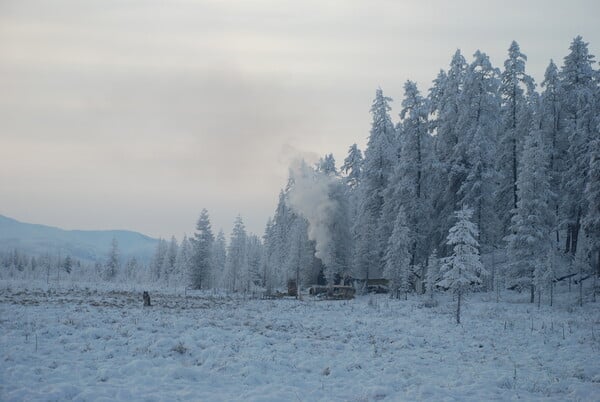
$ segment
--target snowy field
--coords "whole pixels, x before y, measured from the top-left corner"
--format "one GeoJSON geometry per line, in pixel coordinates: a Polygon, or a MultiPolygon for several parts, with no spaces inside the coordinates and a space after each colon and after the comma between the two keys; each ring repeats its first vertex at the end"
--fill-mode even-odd
{"type": "Polygon", "coordinates": [[[497,304],[494,293],[471,295],[465,306],[462,325],[455,325],[451,295],[440,295],[437,307],[425,307],[426,298],[411,296],[408,301],[389,300],[386,295],[362,296],[350,301],[284,300],[261,300],[204,293],[151,292],[153,307],[142,308],[141,293],[119,290],[25,288],[17,283],[0,282],[0,401],[126,400],[161,401],[191,400],[198,401],[392,401],[415,400],[447,401],[522,400],[600,400],[600,305],[589,302],[582,308],[576,307],[576,293],[559,293],[557,307],[537,306],[526,303],[527,296],[504,292],[497,304]]]}

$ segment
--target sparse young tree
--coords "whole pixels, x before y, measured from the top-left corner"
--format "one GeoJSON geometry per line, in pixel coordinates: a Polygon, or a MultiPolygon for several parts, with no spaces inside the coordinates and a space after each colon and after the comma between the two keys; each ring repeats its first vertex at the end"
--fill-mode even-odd
{"type": "Polygon", "coordinates": [[[452,255],[444,259],[441,269],[443,279],[438,284],[453,291],[457,298],[456,320],[458,325],[460,321],[462,297],[473,287],[482,283],[482,278],[488,274],[480,260],[478,237],[478,230],[475,224],[471,221],[473,214],[473,210],[464,205],[461,210],[455,212],[456,223],[450,230],[447,239],[447,244],[453,248],[452,255]]]}

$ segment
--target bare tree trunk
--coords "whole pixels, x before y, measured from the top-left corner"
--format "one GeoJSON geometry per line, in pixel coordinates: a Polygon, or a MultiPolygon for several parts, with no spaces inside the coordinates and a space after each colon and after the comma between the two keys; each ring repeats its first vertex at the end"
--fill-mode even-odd
{"type": "Polygon", "coordinates": [[[579,265],[579,303],[580,307],[583,306],[583,263],[581,260],[578,265],[579,265]]]}
{"type": "Polygon", "coordinates": [[[551,282],[550,287],[550,305],[552,308],[553,304],[553,294],[554,282],[551,282]]]}
{"type": "Polygon", "coordinates": [[[530,303],[534,303],[535,299],[535,286],[536,285],[532,284],[530,286],[530,303]]]}
{"type": "Polygon", "coordinates": [[[458,291],[456,316],[457,324],[460,324],[460,317],[461,307],[462,291],[460,290],[458,291]]]}

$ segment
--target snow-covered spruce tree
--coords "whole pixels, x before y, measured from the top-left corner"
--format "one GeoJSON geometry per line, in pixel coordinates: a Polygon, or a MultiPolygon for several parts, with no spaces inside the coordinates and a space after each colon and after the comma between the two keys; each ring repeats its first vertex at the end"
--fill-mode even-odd
{"type": "Polygon", "coordinates": [[[213,288],[219,287],[224,282],[222,282],[225,269],[226,259],[226,239],[223,230],[219,230],[219,231],[213,244],[211,258],[212,256],[211,284],[213,288]]]}
{"type": "Polygon", "coordinates": [[[554,213],[551,208],[553,196],[550,189],[550,180],[547,168],[549,161],[540,132],[536,130],[531,132],[526,139],[523,154],[523,161],[519,169],[518,182],[518,199],[517,206],[513,216],[510,229],[511,234],[506,237],[510,259],[510,263],[507,277],[509,286],[520,290],[530,288],[530,302],[534,303],[535,289],[535,282],[541,283],[546,280],[547,257],[552,251],[552,235],[556,225],[554,213]]]}
{"type": "Polygon", "coordinates": [[[332,153],[325,155],[324,157],[320,159],[316,170],[323,173],[327,175],[332,175],[336,176],[337,172],[335,165],[335,160],[332,153]]]}
{"type": "MultiPolygon", "coordinates": [[[[314,252],[307,235],[308,231],[308,222],[304,218],[297,216],[293,223],[290,235],[290,247],[286,267],[286,277],[295,281],[298,290],[308,281],[311,275],[307,270],[312,266],[312,256],[314,252]]],[[[296,296],[298,298],[301,292],[298,292],[296,296]]]]}
{"type": "Polygon", "coordinates": [[[192,266],[192,246],[189,239],[185,235],[178,248],[177,255],[175,261],[175,266],[173,274],[173,283],[178,286],[187,286],[188,284],[187,278],[192,266]]]}
{"type": "Polygon", "coordinates": [[[451,160],[451,181],[459,186],[457,192],[458,202],[456,208],[462,205],[470,205],[474,211],[473,219],[479,230],[479,235],[477,239],[482,246],[488,247],[494,245],[500,236],[498,232],[499,227],[495,200],[497,177],[497,173],[495,169],[495,160],[497,145],[497,130],[499,126],[499,119],[500,101],[498,95],[498,72],[491,64],[487,55],[478,51],[474,55],[474,60],[469,66],[466,74],[464,86],[461,96],[462,103],[457,124],[460,133],[451,160]]]}
{"type": "Polygon", "coordinates": [[[600,276],[600,135],[597,134],[595,139],[590,147],[591,152],[590,165],[585,193],[588,206],[587,212],[583,222],[584,231],[588,239],[588,245],[591,255],[590,261],[593,262],[595,258],[596,268],[590,270],[594,284],[593,289],[593,297],[595,298],[597,283],[600,276]]]}
{"type": "Polygon", "coordinates": [[[463,208],[455,212],[456,223],[450,230],[447,239],[447,244],[453,248],[452,255],[443,259],[443,263],[441,269],[441,275],[443,279],[439,282],[440,286],[451,290],[457,295],[457,303],[456,316],[457,324],[460,324],[461,305],[463,297],[472,287],[481,284],[483,277],[488,274],[480,260],[478,237],[478,231],[477,227],[471,220],[474,211],[464,205],[463,208]]]}
{"type": "Polygon", "coordinates": [[[113,237],[108,255],[107,261],[105,265],[104,278],[109,281],[113,281],[116,277],[120,269],[120,256],[118,244],[118,241],[113,237]]]}
{"type": "MultiPolygon", "coordinates": [[[[551,209],[554,211],[556,220],[558,223],[559,215],[559,194],[561,178],[562,173],[565,169],[565,156],[567,153],[568,142],[563,130],[560,130],[561,114],[561,95],[559,74],[557,66],[551,60],[545,72],[544,79],[541,84],[543,91],[540,98],[540,109],[539,111],[540,123],[545,146],[550,159],[549,166],[550,186],[551,190],[555,197],[552,201],[551,209]]],[[[558,244],[560,240],[560,233],[557,226],[555,233],[555,240],[558,244]]]]}
{"type": "Polygon", "coordinates": [[[341,168],[341,172],[344,176],[344,181],[349,188],[353,190],[359,185],[361,178],[361,174],[363,166],[363,156],[361,151],[358,147],[356,143],[353,143],[349,148],[347,157],[344,160],[344,162],[341,168]]]}
{"type": "Polygon", "coordinates": [[[196,227],[196,231],[190,241],[192,245],[192,260],[190,276],[191,282],[191,286],[195,289],[201,289],[206,287],[206,282],[210,275],[212,267],[212,247],[214,239],[211,227],[209,215],[207,210],[203,209],[198,220],[196,227]]]}
{"type": "Polygon", "coordinates": [[[429,94],[431,132],[435,133],[434,138],[435,157],[437,162],[436,175],[439,183],[437,187],[432,188],[432,199],[434,222],[433,244],[437,247],[441,255],[448,255],[445,239],[452,222],[452,214],[458,204],[458,191],[461,183],[455,171],[455,164],[453,158],[455,148],[460,134],[457,125],[462,105],[461,99],[467,68],[467,64],[459,49],[453,56],[447,74],[440,74],[434,83],[434,87],[429,94]]]}
{"type": "Polygon", "coordinates": [[[403,206],[411,236],[410,243],[411,266],[424,265],[429,252],[430,224],[431,210],[430,206],[429,187],[431,175],[431,159],[432,149],[431,138],[428,132],[428,107],[425,100],[420,94],[414,82],[408,81],[404,84],[405,96],[402,102],[401,121],[397,129],[400,134],[400,158],[394,169],[384,193],[384,203],[381,214],[379,226],[379,232],[382,242],[387,242],[391,235],[398,211],[403,206]]]}
{"type": "Polygon", "coordinates": [[[564,64],[560,73],[561,81],[562,116],[562,128],[569,142],[566,159],[566,170],[563,176],[561,194],[562,192],[562,226],[567,228],[566,250],[575,256],[582,219],[586,211],[587,201],[584,195],[585,183],[589,166],[589,145],[593,139],[593,133],[597,128],[595,120],[595,101],[594,97],[597,84],[594,79],[594,72],[592,66],[594,62],[594,56],[589,54],[588,45],[579,35],[572,42],[570,48],[571,52],[564,59],[564,64]]]}
{"type": "Polygon", "coordinates": [[[163,239],[161,237],[156,245],[155,252],[150,262],[150,276],[149,280],[153,282],[157,282],[163,279],[163,273],[162,269],[164,260],[168,250],[168,243],[163,239]]]}
{"type": "Polygon", "coordinates": [[[274,263],[277,249],[278,249],[273,220],[269,216],[263,237],[263,244],[262,271],[262,285],[265,287],[267,295],[271,295],[275,286],[277,285],[276,276],[276,267],[274,263]]]}
{"type": "Polygon", "coordinates": [[[517,185],[518,165],[520,161],[522,149],[525,137],[530,130],[532,113],[532,106],[528,101],[528,97],[534,92],[534,81],[525,71],[527,56],[521,52],[518,43],[513,40],[508,51],[508,58],[504,63],[504,70],[501,75],[500,93],[502,100],[501,114],[502,118],[502,127],[499,133],[500,139],[498,146],[497,168],[499,172],[500,184],[498,190],[498,213],[503,224],[503,234],[507,233],[511,222],[512,212],[517,207],[517,185]]]}
{"type": "Polygon", "coordinates": [[[285,192],[281,191],[273,220],[273,231],[269,245],[272,253],[271,264],[271,272],[274,274],[272,279],[275,286],[283,286],[287,280],[285,276],[284,268],[288,259],[289,247],[290,242],[289,239],[294,218],[294,215],[290,207],[287,205],[285,192]]]}
{"type": "Polygon", "coordinates": [[[263,251],[263,246],[259,237],[253,234],[249,234],[247,237],[247,274],[245,288],[246,290],[250,291],[261,285],[261,262],[263,251]]]}
{"type": "Polygon", "coordinates": [[[247,291],[248,270],[247,259],[247,233],[242,218],[238,215],[235,220],[230,239],[227,255],[225,270],[225,288],[231,291],[247,291]]]}
{"type": "Polygon", "coordinates": [[[353,232],[357,235],[355,242],[356,270],[355,275],[359,278],[367,279],[381,275],[383,264],[383,256],[385,245],[378,237],[378,228],[379,220],[384,201],[383,192],[387,185],[392,169],[397,159],[398,149],[396,138],[396,131],[389,115],[391,98],[384,96],[382,90],[378,89],[371,108],[372,118],[372,125],[364,160],[358,207],[358,214],[353,232]]]}
{"type": "Polygon", "coordinates": [[[407,224],[407,219],[403,209],[401,206],[394,221],[392,234],[387,243],[385,258],[385,265],[383,275],[389,282],[393,297],[398,298],[402,292],[406,299],[410,288],[411,260],[411,251],[413,240],[411,239],[410,230],[407,224]]]}
{"type": "Polygon", "coordinates": [[[363,163],[363,156],[361,151],[355,143],[348,149],[348,154],[340,170],[342,177],[342,181],[345,185],[345,196],[343,197],[347,202],[348,225],[350,233],[348,252],[349,264],[348,269],[352,272],[356,272],[356,265],[357,258],[354,241],[359,235],[354,231],[359,228],[351,222],[356,222],[357,218],[359,205],[360,185],[362,175],[363,163]]]}
{"type": "Polygon", "coordinates": [[[179,246],[175,237],[172,236],[167,248],[166,252],[163,258],[161,270],[162,283],[168,286],[176,284],[173,280],[175,268],[176,259],[178,251],[179,246]]]}

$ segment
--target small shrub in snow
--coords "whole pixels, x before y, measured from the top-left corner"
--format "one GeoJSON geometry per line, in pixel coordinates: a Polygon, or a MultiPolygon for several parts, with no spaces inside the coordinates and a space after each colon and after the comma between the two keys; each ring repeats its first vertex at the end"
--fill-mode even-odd
{"type": "Polygon", "coordinates": [[[188,350],[182,342],[179,342],[178,344],[174,346],[171,350],[180,354],[185,354],[188,350]]]}

